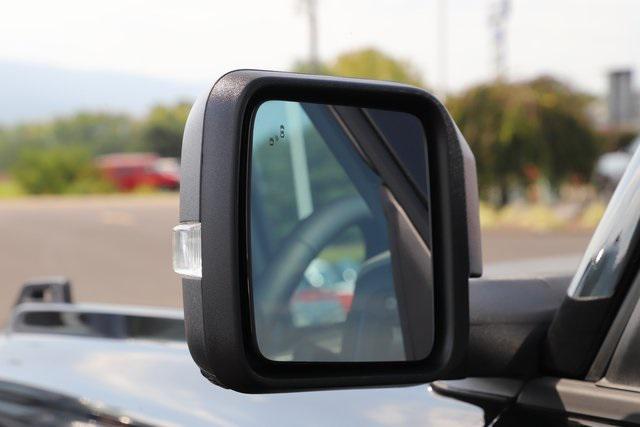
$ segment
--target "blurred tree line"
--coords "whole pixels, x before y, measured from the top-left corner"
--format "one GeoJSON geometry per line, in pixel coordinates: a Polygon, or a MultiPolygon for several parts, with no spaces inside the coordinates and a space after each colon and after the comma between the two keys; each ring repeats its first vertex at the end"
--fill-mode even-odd
{"type": "Polygon", "coordinates": [[[546,181],[550,189],[556,191],[565,183],[584,183],[589,181],[596,161],[604,149],[588,115],[588,108],[591,98],[550,77],[542,77],[527,81],[512,83],[497,82],[478,85],[447,99],[447,106],[475,154],[477,165],[480,189],[484,199],[490,199],[500,204],[507,204],[512,189],[529,187],[542,179],[546,181]]]}
{"type": "MultiPolygon", "coordinates": [[[[499,81],[480,84],[448,97],[445,103],[476,157],[481,197],[500,205],[507,203],[513,190],[524,189],[543,180],[550,190],[557,193],[562,185],[568,183],[589,183],[597,158],[604,152],[620,148],[622,138],[615,134],[602,135],[596,131],[588,112],[593,98],[551,77],[546,76],[524,81],[510,83],[499,81]]],[[[417,70],[409,61],[399,60],[379,50],[369,48],[346,53],[327,63],[319,66],[317,71],[330,75],[390,80],[425,87],[417,70]]],[[[306,63],[298,63],[295,71],[310,72],[314,70],[306,63]]]]}
{"type": "MultiPolygon", "coordinates": [[[[620,148],[629,138],[615,134],[600,134],[594,128],[587,111],[593,98],[551,77],[542,77],[526,81],[482,83],[448,97],[446,105],[476,155],[481,196],[500,205],[508,202],[513,190],[526,188],[543,180],[556,193],[564,183],[589,183],[596,160],[601,153],[620,148]]],[[[39,123],[0,128],[0,173],[10,173],[30,193],[74,191],[102,188],[99,184],[89,182],[96,176],[93,157],[107,153],[150,151],[164,156],[179,157],[183,128],[191,104],[157,105],[145,117],[137,118],[123,114],[83,113],[39,123]],[[75,186],[75,182],[84,180],[86,184],[75,186]],[[50,176],[60,170],[60,178],[50,176]]],[[[401,60],[374,48],[367,48],[344,53],[325,63],[313,66],[301,61],[294,66],[295,71],[396,81],[424,87],[420,73],[409,61],[401,60]]]]}
{"type": "Polygon", "coordinates": [[[11,175],[25,192],[32,194],[88,193],[114,190],[102,178],[94,165],[94,158],[100,155],[118,152],[154,152],[165,157],[179,157],[183,130],[191,103],[181,102],[174,105],[160,105],[152,108],[146,116],[137,118],[124,114],[98,113],[81,113],[40,123],[18,125],[11,127],[0,128],[0,172],[11,175]]]}
{"type": "Polygon", "coordinates": [[[294,71],[298,72],[347,77],[364,78],[393,81],[405,83],[421,87],[425,86],[418,70],[408,61],[397,59],[375,48],[365,48],[339,54],[334,60],[327,63],[322,63],[317,65],[302,61],[294,64],[294,71]]]}

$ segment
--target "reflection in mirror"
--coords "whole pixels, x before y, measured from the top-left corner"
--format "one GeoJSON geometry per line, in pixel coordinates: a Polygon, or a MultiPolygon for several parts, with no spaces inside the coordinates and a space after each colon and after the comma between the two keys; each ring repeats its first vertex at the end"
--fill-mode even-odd
{"type": "MultiPolygon", "coordinates": [[[[363,158],[343,127],[346,119],[337,120],[338,111],[333,106],[285,101],[266,101],[256,109],[253,126],[250,186],[251,287],[253,300],[253,316],[258,348],[264,357],[278,361],[336,362],[399,361],[424,359],[429,354],[433,339],[433,310],[430,248],[421,260],[429,274],[429,283],[419,284],[427,289],[423,313],[418,317],[405,314],[396,278],[405,276],[394,271],[391,260],[399,254],[391,251],[394,227],[385,216],[383,182],[363,158]],[[424,328],[424,343],[417,345],[407,342],[408,328],[424,328]],[[418,318],[427,324],[410,325],[418,318]]],[[[413,115],[402,112],[353,108],[358,112],[390,154],[407,172],[417,191],[429,201],[426,138],[421,122],[413,115]]]]}

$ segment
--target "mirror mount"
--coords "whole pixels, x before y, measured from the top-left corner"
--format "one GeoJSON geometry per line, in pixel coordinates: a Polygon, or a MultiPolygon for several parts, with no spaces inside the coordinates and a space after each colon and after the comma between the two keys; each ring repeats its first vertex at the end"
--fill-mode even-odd
{"type": "MultiPolygon", "coordinates": [[[[243,392],[264,392],[411,384],[458,377],[464,360],[469,330],[468,277],[480,274],[479,223],[477,219],[477,187],[467,182],[469,175],[475,176],[475,164],[470,150],[443,105],[423,90],[394,83],[249,70],[230,72],[220,78],[208,93],[197,101],[189,116],[183,141],[180,222],[201,222],[202,238],[202,278],[183,278],[185,321],[190,352],[205,376],[217,384],[243,392]],[[338,105],[338,117],[352,107],[401,111],[411,113],[423,123],[429,145],[429,172],[431,184],[431,236],[433,244],[434,308],[433,349],[424,360],[399,362],[338,362],[332,363],[294,362],[274,362],[263,357],[257,349],[255,324],[253,320],[250,280],[250,222],[248,217],[251,125],[257,108],[261,103],[272,99],[338,105]]],[[[404,174],[385,176],[381,169],[386,151],[378,148],[359,146],[359,151],[365,155],[382,177],[398,204],[394,214],[404,213],[423,241],[429,241],[420,219],[424,215],[425,205],[404,174]]],[[[419,308],[413,308],[413,316],[419,316],[419,308]]],[[[409,261],[419,270],[417,260],[409,261]]]]}

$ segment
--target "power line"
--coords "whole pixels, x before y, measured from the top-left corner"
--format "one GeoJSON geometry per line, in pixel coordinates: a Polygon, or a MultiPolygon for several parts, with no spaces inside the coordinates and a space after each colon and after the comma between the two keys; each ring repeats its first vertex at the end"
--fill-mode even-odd
{"type": "Polygon", "coordinates": [[[507,31],[506,26],[510,12],[511,5],[509,0],[496,0],[491,5],[489,17],[489,23],[492,33],[492,39],[494,51],[493,63],[495,76],[495,80],[505,80],[507,72],[506,58],[507,40],[507,31]]]}
{"type": "Polygon", "coordinates": [[[440,97],[442,100],[446,99],[448,88],[447,74],[448,70],[447,64],[448,59],[447,18],[447,0],[438,0],[437,5],[438,9],[436,26],[437,30],[438,56],[438,90],[440,97]]]}
{"type": "Polygon", "coordinates": [[[320,68],[318,40],[318,31],[317,10],[318,0],[299,0],[303,9],[303,12],[307,15],[308,25],[309,46],[308,61],[312,72],[319,72],[320,68]]]}

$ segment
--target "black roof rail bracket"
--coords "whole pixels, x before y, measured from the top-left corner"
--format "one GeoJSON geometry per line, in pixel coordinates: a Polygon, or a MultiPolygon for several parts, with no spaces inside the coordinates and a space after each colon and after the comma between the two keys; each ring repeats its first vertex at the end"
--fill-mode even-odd
{"type": "Polygon", "coordinates": [[[15,303],[14,306],[28,302],[68,303],[72,303],[71,287],[71,283],[68,278],[60,276],[49,276],[33,279],[25,282],[15,303]]]}

